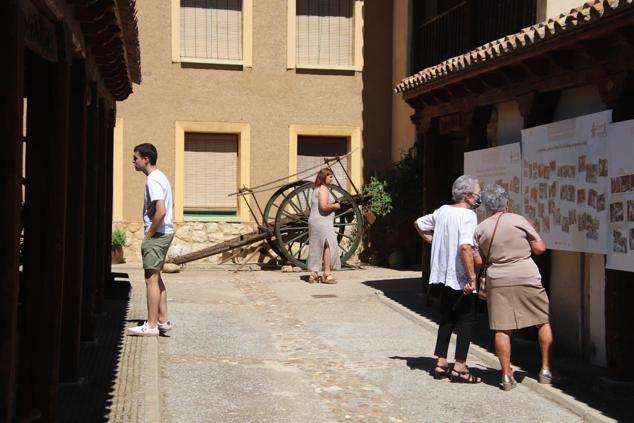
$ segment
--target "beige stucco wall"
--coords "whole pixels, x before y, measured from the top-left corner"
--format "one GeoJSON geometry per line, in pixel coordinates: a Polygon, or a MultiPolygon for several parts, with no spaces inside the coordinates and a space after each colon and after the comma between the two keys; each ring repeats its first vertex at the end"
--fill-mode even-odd
{"type": "MultiPolygon", "coordinates": [[[[135,172],[130,159],[133,147],[141,142],[151,142],[157,146],[159,153],[158,167],[165,172],[172,183],[174,191],[176,221],[182,220],[182,204],[178,204],[180,172],[179,122],[203,122],[215,127],[225,124],[248,128],[249,140],[248,181],[239,181],[250,187],[289,175],[295,159],[288,156],[294,151],[290,145],[293,127],[314,127],[341,128],[341,136],[354,134],[350,145],[361,146],[350,162],[356,186],[361,185],[364,176],[374,171],[363,164],[365,156],[364,147],[368,139],[372,145],[390,150],[390,137],[363,133],[365,121],[390,130],[391,118],[389,111],[364,107],[369,101],[375,104],[373,90],[364,90],[364,71],[319,71],[288,69],[288,0],[244,2],[252,5],[252,40],[250,64],[244,68],[202,64],[177,63],[173,57],[172,6],[169,1],[137,0],[137,12],[142,63],[143,80],[128,100],[118,105],[117,124],[118,136],[115,142],[115,174],[117,178],[114,186],[115,222],[137,222],[141,220],[144,175],[135,172]]],[[[357,54],[362,54],[362,47],[373,46],[372,40],[391,40],[391,14],[372,13],[374,17],[369,23],[361,19],[363,32],[356,33],[357,54]],[[377,19],[390,20],[384,28],[377,19]],[[371,31],[365,25],[372,25],[371,31]]],[[[242,207],[238,218],[216,219],[237,222],[245,220],[246,208],[242,207]]],[[[360,0],[355,0],[356,13],[362,13],[369,6],[360,0]]],[[[389,76],[391,71],[388,48],[388,60],[382,60],[389,76]]],[[[391,1],[370,7],[392,8],[391,1]]],[[[263,193],[257,198],[265,204],[270,193],[263,193]]],[[[383,91],[391,92],[390,82],[386,81],[383,91]]],[[[355,67],[364,64],[363,60],[355,60],[355,67]]]]}
{"type": "MultiPolygon", "coordinates": [[[[251,184],[255,185],[288,174],[289,125],[300,124],[362,127],[362,77],[360,72],[337,74],[297,73],[294,69],[286,70],[287,1],[253,2],[253,67],[238,70],[216,69],[203,65],[192,67],[171,62],[171,9],[169,3],[142,0],[137,3],[142,58],[143,82],[126,102],[120,104],[118,116],[126,129],[121,151],[131,154],[134,145],[141,142],[153,142],[159,150],[159,166],[173,182],[175,175],[175,121],[188,121],[249,123],[251,131],[251,184]]],[[[125,160],[122,175],[122,219],[138,220],[142,205],[143,176],[135,173],[129,160],[125,160]]]]}
{"type": "MultiPolygon", "coordinates": [[[[412,0],[394,0],[393,5],[393,44],[392,67],[393,85],[395,85],[410,74],[411,18],[412,0]]],[[[392,99],[392,146],[391,153],[392,161],[398,161],[413,145],[415,141],[415,128],[410,119],[413,111],[400,95],[394,95],[392,99]]]]}

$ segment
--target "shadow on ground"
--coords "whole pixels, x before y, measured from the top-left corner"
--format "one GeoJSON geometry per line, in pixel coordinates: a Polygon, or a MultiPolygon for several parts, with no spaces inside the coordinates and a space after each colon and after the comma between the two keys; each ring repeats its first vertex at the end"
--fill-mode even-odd
{"type": "Polygon", "coordinates": [[[117,367],[121,357],[123,346],[123,332],[126,325],[126,316],[129,304],[130,281],[126,273],[112,273],[112,278],[106,289],[103,313],[96,315],[94,320],[95,326],[95,338],[93,342],[82,342],[80,348],[80,355],[78,373],[80,378],[76,384],[60,384],[58,422],[103,422],[108,421],[117,374],[117,367]]]}
{"type": "MultiPolygon", "coordinates": [[[[634,421],[634,414],[630,405],[634,402],[634,385],[630,383],[617,382],[609,380],[605,369],[583,362],[577,357],[557,348],[555,339],[555,347],[553,353],[553,368],[564,378],[563,382],[555,387],[567,394],[610,417],[622,421],[634,421]]],[[[429,296],[423,290],[420,278],[408,278],[366,281],[366,285],[383,292],[385,296],[397,302],[416,313],[427,318],[437,324],[439,320],[438,301],[432,289],[429,296]]],[[[535,378],[540,365],[539,352],[535,328],[530,328],[514,332],[512,340],[512,364],[529,372],[520,376],[535,378]]],[[[474,332],[473,343],[494,354],[493,335],[488,326],[485,302],[479,301],[476,327],[474,332]]],[[[432,371],[435,361],[432,355],[417,357],[390,357],[394,359],[403,360],[412,370],[432,371]]],[[[488,384],[497,386],[498,370],[487,369],[477,374],[488,384]]]]}

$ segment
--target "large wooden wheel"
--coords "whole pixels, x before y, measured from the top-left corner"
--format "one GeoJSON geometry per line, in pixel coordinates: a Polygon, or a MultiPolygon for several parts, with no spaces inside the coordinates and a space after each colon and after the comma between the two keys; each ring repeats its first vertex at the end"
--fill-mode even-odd
{"type": "Polygon", "coordinates": [[[276,190],[269,199],[263,211],[263,221],[270,233],[271,236],[266,239],[268,244],[279,257],[283,258],[284,256],[278,245],[273,239],[275,222],[275,218],[282,202],[287,198],[289,194],[295,190],[299,186],[305,185],[309,181],[302,180],[298,180],[283,186],[276,190]]]}
{"type": "MultiPolygon", "coordinates": [[[[274,228],[275,237],[274,241],[278,249],[287,260],[300,267],[306,268],[309,250],[309,238],[308,219],[310,215],[310,200],[313,194],[313,183],[305,183],[287,194],[285,199],[281,203],[276,214],[274,228]]],[[[350,194],[338,186],[333,185],[330,189],[331,193],[342,206],[335,214],[334,229],[336,233],[342,263],[349,259],[355,252],[361,240],[363,224],[363,218],[359,208],[350,194]]]]}

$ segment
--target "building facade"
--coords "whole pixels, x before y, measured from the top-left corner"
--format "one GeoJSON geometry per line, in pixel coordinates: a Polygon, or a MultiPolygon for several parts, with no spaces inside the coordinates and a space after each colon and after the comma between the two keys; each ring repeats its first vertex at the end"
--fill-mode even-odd
{"type": "MultiPolygon", "coordinates": [[[[630,37],[634,21],[634,9],[629,1],[613,2],[596,0],[578,4],[568,1],[500,1],[495,3],[515,19],[516,28],[509,28],[506,22],[496,25],[496,16],[489,14],[485,1],[462,1],[443,11],[438,10],[442,2],[423,2],[425,9],[417,15],[422,21],[420,39],[413,38],[413,51],[421,51],[417,73],[403,80],[396,89],[415,110],[412,119],[416,126],[424,161],[423,203],[426,210],[431,210],[444,201],[453,179],[463,171],[464,152],[519,142],[523,129],[610,109],[613,122],[632,119],[634,115],[628,96],[632,89],[632,41],[630,37]],[[457,29],[456,21],[478,22],[483,12],[491,23],[485,32],[495,37],[483,41],[476,28],[465,34],[457,29]],[[421,48],[434,42],[439,27],[455,37],[454,42],[441,43],[429,59],[421,48]]],[[[615,377],[631,377],[632,373],[627,364],[627,354],[633,343],[631,332],[623,323],[627,308],[624,298],[631,273],[605,269],[605,255],[552,250],[538,263],[551,299],[552,318],[558,344],[595,364],[607,367],[615,377]]]]}
{"type": "MultiPolygon", "coordinates": [[[[113,223],[128,230],[127,260],[138,260],[142,232],[141,218],[143,178],[135,173],[129,159],[135,145],[144,142],[155,143],[159,152],[158,165],[172,182],[174,192],[176,235],[170,254],[183,254],[253,230],[256,224],[244,199],[228,195],[243,187],[252,187],[277,179],[314,178],[315,171],[293,176],[304,169],[323,163],[322,157],[348,155],[343,162],[355,186],[360,188],[365,176],[389,167],[392,156],[392,84],[407,73],[393,75],[392,50],[393,2],[280,0],[267,2],[249,0],[213,1],[172,0],[161,4],[147,0],[137,2],[140,40],[144,61],[145,81],[133,98],[120,106],[115,133],[113,223]]],[[[273,191],[257,193],[258,202],[263,206],[273,191]]],[[[412,136],[413,129],[401,118],[401,123],[412,136]]],[[[407,26],[398,30],[407,33],[407,26]]]]}

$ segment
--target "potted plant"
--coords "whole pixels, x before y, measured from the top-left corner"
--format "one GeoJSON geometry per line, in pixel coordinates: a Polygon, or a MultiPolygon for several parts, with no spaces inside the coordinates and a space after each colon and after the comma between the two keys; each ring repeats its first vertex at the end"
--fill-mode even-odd
{"type": "Polygon", "coordinates": [[[125,263],[125,260],[123,250],[123,246],[126,241],[126,232],[122,229],[116,228],[112,231],[111,260],[111,264],[116,264],[125,263]]]}

